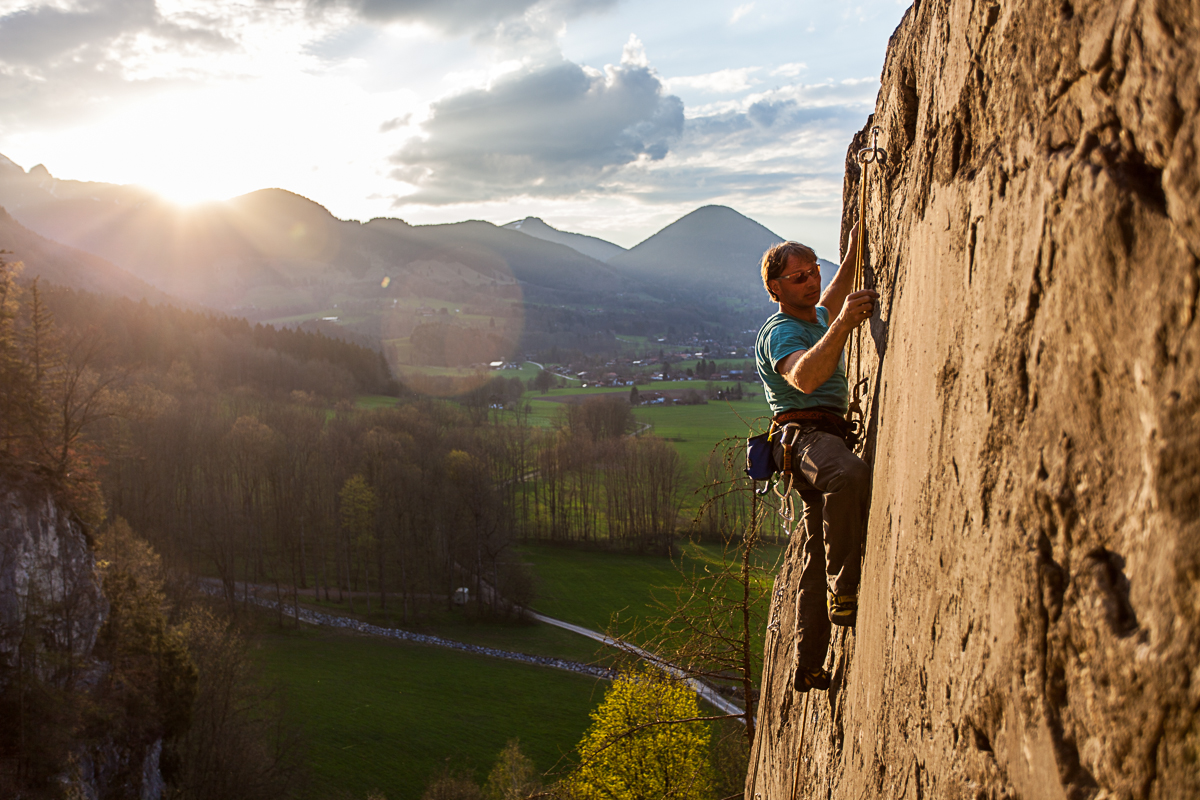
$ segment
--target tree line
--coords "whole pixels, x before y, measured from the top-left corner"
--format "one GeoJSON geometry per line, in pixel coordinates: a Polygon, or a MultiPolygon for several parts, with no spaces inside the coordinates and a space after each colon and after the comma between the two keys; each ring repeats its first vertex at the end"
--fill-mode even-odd
{"type": "MultiPolygon", "coordinates": [[[[124,796],[139,794],[149,779],[145,764],[157,763],[169,798],[272,798],[289,796],[299,776],[298,740],[255,675],[244,638],[233,624],[196,601],[187,576],[171,569],[118,518],[107,522],[99,471],[109,454],[85,434],[90,427],[116,417],[125,400],[119,377],[97,368],[97,338],[92,331],[65,331],[56,326],[37,281],[25,288],[16,282],[20,268],[0,256],[0,482],[7,496],[29,508],[44,507],[48,495],[56,500],[62,518],[81,522],[92,554],[80,542],[78,558],[16,558],[26,544],[7,536],[0,551],[0,571],[5,572],[4,619],[0,629],[0,788],[1,797],[124,796]],[[98,576],[91,570],[93,552],[98,576]]],[[[59,545],[71,549],[70,536],[59,545]]]]}
{"type": "Polygon", "coordinates": [[[185,383],[180,389],[196,388],[218,390],[248,387],[260,392],[279,395],[302,390],[327,399],[349,398],[357,394],[399,394],[402,390],[379,351],[314,331],[271,326],[221,314],[183,309],[170,305],[93,294],[50,285],[41,291],[47,312],[73,330],[90,332],[100,343],[93,366],[98,369],[122,369],[159,374],[174,370],[176,377],[185,383]]]}

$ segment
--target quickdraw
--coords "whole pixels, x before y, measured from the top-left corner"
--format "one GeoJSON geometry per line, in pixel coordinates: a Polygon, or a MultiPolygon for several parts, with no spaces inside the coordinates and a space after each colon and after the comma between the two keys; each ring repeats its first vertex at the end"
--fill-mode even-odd
{"type": "MultiPolygon", "coordinates": [[[[859,233],[855,257],[853,292],[864,289],[864,265],[867,248],[867,228],[866,223],[868,166],[873,163],[881,165],[887,154],[878,146],[879,126],[873,126],[871,132],[871,145],[859,150],[855,158],[861,169],[860,174],[859,209],[858,213],[859,233]]],[[[855,376],[846,417],[850,430],[849,441],[853,450],[858,450],[863,442],[862,432],[865,426],[862,400],[866,396],[870,378],[862,376],[862,326],[857,326],[848,348],[847,360],[853,359],[855,376]]]]}
{"type": "Polygon", "coordinates": [[[783,462],[780,471],[784,477],[775,484],[774,489],[781,502],[777,511],[781,519],[781,526],[786,535],[791,536],[794,531],[796,519],[794,503],[794,497],[792,492],[795,476],[792,467],[792,450],[799,432],[799,426],[789,423],[778,429],[783,455],[783,462]]]}

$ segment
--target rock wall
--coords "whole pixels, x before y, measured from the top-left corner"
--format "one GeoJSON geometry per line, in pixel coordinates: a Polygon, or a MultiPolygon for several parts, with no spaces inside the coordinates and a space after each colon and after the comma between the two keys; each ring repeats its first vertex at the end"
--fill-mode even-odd
{"type": "MultiPolygon", "coordinates": [[[[75,695],[80,703],[88,701],[108,672],[110,666],[92,656],[109,610],[92,546],[81,524],[56,501],[51,492],[33,482],[26,483],[0,476],[0,693],[18,671],[18,649],[23,652],[22,664],[32,665],[32,675],[47,685],[75,695]]],[[[165,788],[160,768],[162,739],[148,745],[128,741],[129,731],[113,729],[74,744],[69,771],[55,779],[67,796],[96,800],[115,797],[159,800],[165,788]]],[[[11,787],[0,779],[0,796],[11,787]]]]}
{"type": "MultiPolygon", "coordinates": [[[[43,671],[58,668],[78,669],[91,653],[108,609],[91,549],[81,526],[61,510],[48,491],[21,487],[0,481],[0,659],[10,662],[23,640],[43,652],[70,654],[71,658],[39,658],[43,671]]],[[[48,673],[37,676],[44,681],[59,682],[67,680],[67,676],[48,673]]]]}
{"type": "MultiPolygon", "coordinates": [[[[836,638],[828,663],[835,676],[829,693],[796,694],[790,689],[797,541],[776,582],[756,743],[746,784],[747,798],[1200,798],[1200,635],[1200,332],[1196,323],[1200,245],[1200,5],[1183,0],[1100,2],[924,0],[911,8],[890,42],[875,115],[850,148],[861,147],[871,124],[879,125],[888,163],[868,176],[872,280],[884,298],[866,347],[870,430],[865,453],[875,473],[858,627],[836,638]]],[[[858,172],[848,158],[846,223],[855,218],[858,172]]]]}

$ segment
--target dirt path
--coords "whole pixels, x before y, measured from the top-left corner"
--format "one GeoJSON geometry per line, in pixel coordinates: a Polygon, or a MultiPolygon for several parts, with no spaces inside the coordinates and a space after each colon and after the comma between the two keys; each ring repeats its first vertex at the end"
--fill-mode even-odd
{"type": "MultiPolygon", "coordinates": [[[[434,636],[374,625],[349,617],[321,612],[291,604],[286,598],[281,603],[270,596],[278,596],[274,587],[237,582],[235,586],[235,599],[273,610],[282,609],[281,613],[309,624],[355,631],[364,634],[449,648],[491,657],[549,667],[610,680],[616,676],[615,670],[574,661],[474,645],[434,636]]],[[[722,696],[710,685],[690,677],[680,668],[639,647],[614,639],[603,633],[537,613],[527,609],[526,613],[539,622],[564,629],[604,644],[636,655],[684,681],[703,699],[725,714],[743,714],[743,709],[722,696]]],[[[206,594],[224,596],[224,585],[217,579],[200,579],[201,588],[206,594]]]]}
{"type": "MultiPolygon", "coordinates": [[[[275,594],[273,588],[250,585],[248,594],[246,584],[238,584],[235,599],[239,602],[246,602],[272,610],[280,610],[283,614],[308,624],[354,631],[363,634],[448,648],[480,655],[553,668],[610,680],[616,676],[615,670],[568,660],[510,651],[470,644],[453,640],[370,624],[350,617],[320,612],[301,606],[297,607],[286,601],[281,603],[262,594],[275,594]]],[[[201,583],[202,590],[211,595],[224,596],[224,587],[216,579],[204,579],[201,583]]]]}
{"type": "Polygon", "coordinates": [[[725,714],[742,714],[745,710],[720,695],[716,690],[704,682],[688,677],[684,671],[675,665],[661,659],[648,651],[631,644],[614,639],[603,633],[527,610],[528,615],[540,622],[558,627],[587,637],[612,647],[633,653],[684,681],[702,698],[725,714]]]}

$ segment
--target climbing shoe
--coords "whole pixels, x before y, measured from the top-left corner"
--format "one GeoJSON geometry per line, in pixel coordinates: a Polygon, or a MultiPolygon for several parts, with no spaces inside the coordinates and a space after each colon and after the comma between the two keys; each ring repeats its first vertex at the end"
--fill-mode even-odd
{"type": "Polygon", "coordinates": [[[822,668],[811,670],[798,666],[794,678],[794,689],[799,692],[807,692],[811,689],[826,690],[830,687],[831,675],[822,668]]]}
{"type": "Polygon", "coordinates": [[[851,627],[855,626],[857,613],[857,594],[839,595],[829,593],[829,618],[831,623],[837,625],[851,627]]]}

